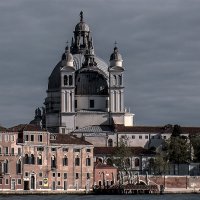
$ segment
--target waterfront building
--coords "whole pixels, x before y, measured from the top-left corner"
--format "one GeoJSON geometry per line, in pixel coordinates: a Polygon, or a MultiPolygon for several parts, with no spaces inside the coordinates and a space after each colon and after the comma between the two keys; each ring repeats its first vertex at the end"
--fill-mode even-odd
{"type": "Polygon", "coordinates": [[[99,162],[95,163],[94,170],[94,188],[105,188],[118,183],[118,168],[111,165],[103,164],[104,163],[97,161],[99,162]]]}
{"type": "MultiPolygon", "coordinates": [[[[140,173],[138,174],[146,174],[146,172],[149,172],[149,160],[156,157],[156,153],[157,152],[146,149],[145,149],[141,147],[127,147],[127,149],[130,153],[130,155],[125,159],[124,168],[127,172],[131,173],[133,175],[140,173]]],[[[123,159],[125,158],[120,157],[122,155],[118,155],[119,157],[117,157],[116,153],[117,147],[94,147],[94,160],[97,162],[111,165],[115,165],[114,161],[112,160],[116,158],[123,159]]],[[[122,170],[121,172],[119,171],[121,173],[124,171],[122,170]]]]}
{"type": "Polygon", "coordinates": [[[16,131],[9,131],[5,129],[0,131],[0,190],[5,190],[3,191],[10,190],[21,190],[23,189],[23,185],[22,183],[23,179],[21,171],[22,155],[22,150],[21,145],[16,144],[16,142],[18,138],[18,132],[16,131]]]}
{"type": "Polygon", "coordinates": [[[93,186],[93,145],[90,143],[79,138],[67,135],[50,133],[38,126],[27,124],[13,127],[5,132],[0,131],[0,146],[1,156],[0,161],[1,165],[0,176],[0,190],[31,190],[36,191],[40,190],[49,191],[53,190],[70,192],[79,191],[90,191],[93,186]]]}

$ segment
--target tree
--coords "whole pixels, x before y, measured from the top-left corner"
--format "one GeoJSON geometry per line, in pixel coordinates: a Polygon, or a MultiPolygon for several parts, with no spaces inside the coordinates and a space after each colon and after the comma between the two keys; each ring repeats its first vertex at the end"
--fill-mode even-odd
{"type": "Polygon", "coordinates": [[[168,157],[170,162],[177,163],[177,164],[184,163],[188,162],[190,158],[189,144],[188,144],[187,140],[179,137],[172,137],[170,140],[169,146],[168,149],[168,157]]]}
{"type": "Polygon", "coordinates": [[[123,171],[127,171],[130,166],[130,158],[132,154],[132,152],[130,148],[130,147],[127,146],[127,140],[125,139],[121,139],[117,146],[113,156],[113,160],[112,158],[114,164],[118,167],[118,169],[123,171]]]}
{"type": "Polygon", "coordinates": [[[153,159],[150,159],[149,164],[150,172],[156,175],[161,175],[166,173],[168,168],[168,163],[165,157],[163,156],[165,155],[161,155],[161,154],[157,156],[156,155],[155,159],[151,158],[153,159]]]}
{"type": "Polygon", "coordinates": [[[168,156],[169,161],[177,164],[184,163],[188,162],[190,159],[190,146],[188,142],[187,137],[183,136],[181,136],[182,131],[180,126],[178,125],[174,125],[174,128],[171,136],[167,143],[167,148],[166,148],[168,156]]]}
{"type": "Polygon", "coordinates": [[[192,156],[195,162],[200,162],[200,136],[198,135],[191,135],[190,138],[191,147],[190,145],[191,153],[193,150],[194,155],[192,156]]]}
{"type": "Polygon", "coordinates": [[[182,132],[181,126],[176,124],[177,125],[174,125],[172,133],[172,137],[177,137],[181,136],[182,132]]]}

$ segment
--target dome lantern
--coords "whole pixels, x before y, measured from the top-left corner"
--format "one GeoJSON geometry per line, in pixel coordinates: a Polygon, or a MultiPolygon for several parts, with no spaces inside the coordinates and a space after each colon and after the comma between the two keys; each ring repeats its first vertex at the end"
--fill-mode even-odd
{"type": "Polygon", "coordinates": [[[114,52],[111,54],[110,59],[110,66],[113,67],[115,66],[122,67],[122,62],[123,62],[121,54],[120,54],[116,45],[116,41],[115,43],[114,52]]]}
{"type": "Polygon", "coordinates": [[[80,21],[75,27],[75,31],[77,32],[78,31],[89,32],[89,27],[83,20],[83,11],[81,11],[80,14],[80,21]]]}
{"type": "Polygon", "coordinates": [[[73,56],[70,52],[68,45],[67,45],[65,49],[65,52],[62,56],[62,66],[74,67],[73,63],[74,59],[73,61],[73,56]]]}
{"type": "Polygon", "coordinates": [[[80,22],[75,26],[74,37],[72,40],[71,49],[72,54],[83,53],[89,48],[90,38],[90,30],[88,24],[85,23],[83,19],[83,13],[81,10],[80,15],[80,22]]]}

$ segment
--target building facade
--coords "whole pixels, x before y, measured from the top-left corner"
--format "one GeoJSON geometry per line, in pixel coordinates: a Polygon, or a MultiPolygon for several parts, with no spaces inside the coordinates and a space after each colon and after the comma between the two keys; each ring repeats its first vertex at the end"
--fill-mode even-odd
{"type": "Polygon", "coordinates": [[[83,11],[80,14],[80,22],[75,26],[74,35],[72,38],[70,49],[67,45],[64,53],[61,58],[61,60],[56,66],[50,75],[48,84],[47,97],[45,100],[45,109],[46,127],[47,129],[62,133],[69,133],[92,125],[101,126],[110,126],[114,123],[132,126],[133,124],[133,114],[126,111],[124,104],[124,90],[123,77],[124,69],[122,57],[117,47],[115,46],[114,50],[110,57],[110,63],[109,65],[95,54],[92,36],[89,26],[84,22],[83,15],[83,11]]]}
{"type": "Polygon", "coordinates": [[[9,131],[4,132],[0,132],[0,145],[1,157],[0,164],[1,162],[0,175],[0,189],[4,191],[7,190],[29,190],[36,191],[40,190],[47,191],[62,191],[66,192],[89,191],[93,188],[93,144],[72,136],[61,134],[51,134],[45,130],[33,125],[20,125],[10,129],[9,131]]]}
{"type": "Polygon", "coordinates": [[[118,171],[117,167],[116,167],[98,162],[94,167],[94,188],[105,188],[115,184],[117,184],[118,178],[118,171]]]}

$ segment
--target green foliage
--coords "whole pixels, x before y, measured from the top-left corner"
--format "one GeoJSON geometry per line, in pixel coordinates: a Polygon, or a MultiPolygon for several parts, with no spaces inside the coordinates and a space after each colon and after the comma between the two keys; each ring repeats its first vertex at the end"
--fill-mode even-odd
{"type": "Polygon", "coordinates": [[[156,147],[152,146],[148,149],[152,152],[156,152],[156,147]]]}
{"type": "Polygon", "coordinates": [[[175,125],[173,130],[172,135],[168,142],[167,143],[166,147],[169,161],[173,163],[177,163],[177,164],[181,163],[185,163],[189,161],[190,159],[190,146],[188,142],[187,137],[179,135],[182,133],[181,128],[179,125],[175,125]]]}
{"type": "Polygon", "coordinates": [[[118,170],[122,170],[127,171],[127,170],[130,166],[130,161],[129,157],[133,154],[132,153],[129,147],[127,146],[126,141],[122,140],[121,139],[118,145],[118,147],[116,147],[116,149],[112,159],[114,164],[120,169],[118,170]]]}
{"type": "Polygon", "coordinates": [[[181,126],[177,125],[174,125],[172,133],[172,137],[179,137],[182,133],[182,131],[181,126]]]}
{"type": "Polygon", "coordinates": [[[168,163],[164,156],[162,155],[157,155],[155,159],[151,158],[153,159],[150,159],[149,165],[150,171],[151,174],[160,175],[165,174],[167,171],[168,167],[168,163]]]}
{"type": "Polygon", "coordinates": [[[196,162],[200,162],[200,136],[198,135],[191,135],[190,138],[191,146],[191,150],[193,147],[194,153],[194,161],[196,162]]]}

